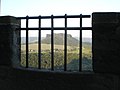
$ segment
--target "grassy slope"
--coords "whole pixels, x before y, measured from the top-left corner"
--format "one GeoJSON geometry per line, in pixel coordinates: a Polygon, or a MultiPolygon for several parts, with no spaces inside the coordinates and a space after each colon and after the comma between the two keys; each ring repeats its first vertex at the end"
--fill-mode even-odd
{"type": "MultiPolygon", "coordinates": [[[[92,49],[91,51],[91,46],[87,44],[84,44],[82,49],[82,53],[85,54],[91,55],[92,51],[91,53],[92,49]]],[[[79,53],[79,48],[75,46],[69,46],[67,47],[68,51],[69,54],[69,52],[72,53],[79,53]]],[[[38,44],[34,43],[30,43],[32,44],[29,44],[29,50],[34,50],[34,52],[38,52],[38,44]]],[[[51,48],[50,44],[41,44],[42,51],[48,50],[52,49],[51,48]]],[[[54,45],[54,49],[62,50],[63,51],[64,50],[64,46],[62,45],[54,45]]],[[[21,50],[24,51],[25,51],[26,45],[21,45],[21,50]]],[[[32,52],[31,51],[31,53],[32,53],[32,52]]]]}
{"type": "MultiPolygon", "coordinates": [[[[29,49],[35,50],[38,51],[38,44],[34,43],[30,43],[32,44],[29,44],[29,49]]],[[[50,44],[41,44],[42,51],[43,50],[49,50],[51,46],[50,44]]],[[[64,46],[62,45],[54,45],[54,49],[59,49],[63,50],[64,48],[64,46]]],[[[21,45],[21,49],[24,50],[25,50],[26,46],[27,45],[21,45]]],[[[71,49],[74,47],[69,46],[66,48],[71,49]]]]}
{"type": "MultiPolygon", "coordinates": [[[[78,70],[79,63],[78,59],[79,57],[78,55],[79,51],[78,47],[76,47],[68,46],[68,54],[67,58],[68,56],[67,65],[68,63],[67,68],[69,70],[78,70]]],[[[82,49],[83,61],[83,70],[93,70],[90,68],[92,68],[91,64],[92,66],[91,58],[92,54],[91,50],[91,46],[86,44],[87,45],[84,45],[82,49]]],[[[59,51],[54,53],[54,56],[55,62],[54,62],[56,70],[57,69],[61,69],[59,70],[63,69],[64,63],[63,65],[64,60],[63,62],[64,55],[63,53],[64,49],[63,45],[55,45],[55,49],[60,49],[63,51],[61,52],[59,51]]],[[[32,67],[37,67],[38,65],[38,53],[37,55],[38,47],[37,49],[38,45],[39,44],[29,44],[29,48],[33,50],[37,50],[33,52],[32,50],[29,54],[30,57],[29,58],[29,65],[32,67]]],[[[50,58],[50,53],[45,51],[46,50],[50,50],[50,44],[41,44],[43,52],[41,53],[43,53],[42,56],[42,67],[45,68],[50,68],[50,64],[51,62],[50,63],[51,56],[50,58]]],[[[22,57],[22,63],[21,61],[22,66],[25,66],[25,55],[23,52],[22,57]]],[[[25,45],[22,45],[21,48],[25,53],[25,45]]]]}

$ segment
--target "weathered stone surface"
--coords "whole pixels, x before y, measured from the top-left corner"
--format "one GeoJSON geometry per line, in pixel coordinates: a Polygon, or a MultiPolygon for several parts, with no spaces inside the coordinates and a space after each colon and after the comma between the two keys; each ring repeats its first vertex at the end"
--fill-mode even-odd
{"type": "Polygon", "coordinates": [[[92,19],[93,21],[92,20],[93,34],[93,60],[94,70],[95,72],[116,73],[120,73],[120,67],[119,69],[120,63],[120,27],[119,29],[120,25],[120,21],[119,17],[118,17],[120,13],[93,13],[92,19]]]}
{"type": "MultiPolygon", "coordinates": [[[[73,73],[55,72],[48,72],[36,71],[20,69],[13,69],[5,68],[1,67],[0,69],[2,69],[8,72],[7,73],[7,77],[6,78],[0,77],[0,82],[1,82],[0,86],[1,90],[118,90],[118,83],[119,77],[117,75],[107,74],[90,73],[73,73]],[[6,70],[10,70],[8,71],[6,70]]],[[[0,73],[2,72],[4,71],[0,70],[0,73]]],[[[1,74],[0,75],[1,77],[1,74]]]]}
{"type": "Polygon", "coordinates": [[[19,42],[20,38],[19,40],[20,36],[20,31],[16,30],[16,27],[17,29],[20,25],[19,20],[15,20],[17,19],[14,17],[7,16],[3,16],[3,18],[1,15],[0,20],[0,65],[13,66],[11,67],[15,66],[19,66],[20,62],[19,63],[20,55],[20,50],[19,52],[20,48],[19,49],[20,45],[19,42]]]}

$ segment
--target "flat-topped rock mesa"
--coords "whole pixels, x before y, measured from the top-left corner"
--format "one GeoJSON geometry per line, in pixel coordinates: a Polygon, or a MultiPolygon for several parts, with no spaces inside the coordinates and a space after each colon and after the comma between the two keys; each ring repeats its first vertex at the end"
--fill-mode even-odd
{"type": "MultiPolygon", "coordinates": [[[[54,44],[59,45],[63,45],[64,43],[64,38],[65,34],[63,33],[54,33],[54,44]]],[[[79,39],[78,41],[76,38],[72,37],[72,35],[71,34],[67,34],[67,45],[70,46],[78,46],[79,39]]],[[[42,41],[43,44],[51,44],[51,34],[46,34],[46,36],[42,41]]]]}
{"type": "MultiPolygon", "coordinates": [[[[64,33],[54,33],[54,37],[64,37],[64,33]]],[[[46,38],[47,37],[51,38],[51,34],[46,34],[46,38]]],[[[72,37],[72,35],[71,34],[67,34],[67,37],[72,37]]]]}

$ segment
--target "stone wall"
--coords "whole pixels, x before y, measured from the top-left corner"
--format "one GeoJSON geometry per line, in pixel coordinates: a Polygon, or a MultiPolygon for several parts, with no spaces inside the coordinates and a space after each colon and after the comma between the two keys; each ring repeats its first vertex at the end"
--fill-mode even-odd
{"type": "Polygon", "coordinates": [[[118,90],[118,76],[116,75],[93,73],[78,73],[58,72],[49,72],[34,70],[36,71],[25,69],[13,69],[12,67],[12,69],[5,67],[0,67],[0,90],[118,90]]]}
{"type": "Polygon", "coordinates": [[[94,71],[97,72],[111,73],[120,74],[120,13],[94,13],[92,14],[93,20],[92,18],[93,34],[93,59],[94,71]]]}
{"type": "Polygon", "coordinates": [[[119,17],[119,13],[93,13],[92,16],[93,37],[93,64],[94,72],[73,72],[75,73],[69,72],[47,72],[35,69],[28,69],[20,67],[20,44],[19,42],[20,34],[19,30],[15,30],[20,26],[20,22],[14,17],[8,16],[0,17],[0,90],[120,90],[119,76],[120,70],[119,68],[120,62],[119,58],[120,54],[119,48],[120,44],[120,33],[119,29],[120,29],[119,17]]]}
{"type": "Polygon", "coordinates": [[[0,65],[8,66],[13,67],[18,67],[20,63],[20,40],[19,42],[20,38],[20,31],[15,29],[19,27],[20,27],[20,22],[18,19],[17,21],[15,17],[7,16],[1,16],[0,19],[0,65]]]}

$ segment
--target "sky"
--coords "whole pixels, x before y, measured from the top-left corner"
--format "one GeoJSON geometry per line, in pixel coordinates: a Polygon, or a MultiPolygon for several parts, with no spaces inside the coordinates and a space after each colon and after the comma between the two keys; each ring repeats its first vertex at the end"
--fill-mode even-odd
{"type": "MultiPolygon", "coordinates": [[[[64,14],[71,15],[80,15],[81,13],[84,14],[90,15],[94,12],[120,12],[120,0],[1,0],[1,16],[8,15],[19,17],[28,15],[31,16],[38,16],[40,15],[45,16],[49,16],[53,14],[54,15],[66,15],[64,14]]],[[[92,34],[92,32],[90,31],[85,32],[85,31],[83,32],[85,37],[90,37],[92,34]]],[[[85,23],[82,23],[88,26],[91,26],[91,19],[87,20],[89,21],[85,21],[85,23]]],[[[70,34],[73,34],[73,36],[77,35],[78,33],[74,31],[71,31],[70,34]]],[[[33,34],[33,36],[36,35],[37,32],[35,33],[30,34],[32,35],[33,34]]],[[[73,20],[73,22],[78,22],[75,20],[73,20]]],[[[44,32],[47,33],[51,33],[49,32],[44,32]]],[[[61,20],[60,22],[62,22],[61,20]]],[[[59,24],[60,26],[60,23],[59,24]]],[[[77,26],[77,23],[76,24],[77,26]]]]}
{"type": "Polygon", "coordinates": [[[4,15],[21,16],[32,15],[30,16],[43,15],[52,15],[50,14],[58,15],[62,15],[67,13],[68,14],[81,14],[79,13],[86,14],[91,14],[93,12],[119,12],[120,10],[120,5],[119,7],[120,1],[120,0],[1,0],[1,14],[4,15]]]}

